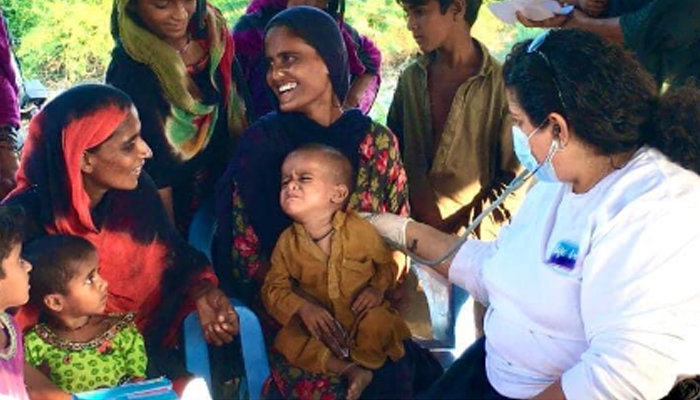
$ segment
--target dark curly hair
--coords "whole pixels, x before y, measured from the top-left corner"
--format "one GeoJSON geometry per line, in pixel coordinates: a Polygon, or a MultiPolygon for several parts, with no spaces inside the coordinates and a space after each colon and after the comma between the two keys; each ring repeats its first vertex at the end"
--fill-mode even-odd
{"type": "MultiPolygon", "coordinates": [[[[465,0],[465,6],[466,6],[464,19],[470,27],[473,26],[476,21],[480,7],[481,7],[483,0],[465,0]]],[[[396,0],[399,5],[404,6],[404,5],[411,6],[422,6],[433,0],[396,0]]],[[[439,4],[441,13],[444,14],[450,5],[454,3],[457,0],[435,0],[439,4]]]]}
{"type": "Polygon", "coordinates": [[[68,235],[48,235],[31,242],[25,246],[23,253],[24,258],[31,263],[33,268],[30,278],[30,301],[41,308],[45,297],[50,294],[62,294],[66,296],[68,283],[75,275],[80,261],[84,260],[90,255],[96,252],[96,248],[87,240],[80,237],[68,235]]]}
{"type": "Polygon", "coordinates": [[[8,258],[14,246],[23,242],[24,236],[23,226],[24,224],[24,211],[19,207],[13,207],[2,205],[0,207],[0,279],[5,277],[5,271],[3,270],[1,262],[8,258]]]}
{"type": "Polygon", "coordinates": [[[693,85],[660,95],[655,82],[633,55],[615,44],[607,42],[594,34],[573,29],[549,31],[537,51],[527,52],[532,40],[523,41],[514,46],[503,67],[503,74],[506,86],[532,122],[539,125],[552,112],[560,113],[572,127],[578,137],[602,155],[611,155],[631,152],[644,145],[655,147],[675,162],[700,174],[700,139],[695,133],[700,117],[700,91],[693,85]]]}

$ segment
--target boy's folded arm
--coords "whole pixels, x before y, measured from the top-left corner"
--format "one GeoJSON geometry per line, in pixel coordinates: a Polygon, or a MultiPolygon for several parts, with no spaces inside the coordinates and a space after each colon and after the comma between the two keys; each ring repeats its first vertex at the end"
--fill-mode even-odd
{"type": "Polygon", "coordinates": [[[264,284],[262,288],[262,297],[263,303],[268,312],[282,325],[287,325],[292,318],[306,301],[300,296],[293,292],[293,278],[289,270],[283,252],[279,249],[275,247],[271,260],[271,266],[265,278],[264,284]]]}
{"type": "Polygon", "coordinates": [[[369,286],[385,292],[395,286],[399,279],[400,275],[399,267],[394,258],[393,252],[386,244],[375,228],[375,227],[364,221],[358,225],[356,225],[359,235],[366,238],[365,254],[372,260],[374,271],[374,276],[368,281],[369,286]]]}
{"type": "Polygon", "coordinates": [[[399,268],[393,257],[393,253],[380,237],[376,231],[371,232],[376,236],[374,241],[376,245],[371,247],[371,256],[373,260],[375,273],[373,277],[369,280],[369,285],[384,292],[395,287],[399,279],[400,273],[399,268]]]}
{"type": "Polygon", "coordinates": [[[393,260],[388,260],[390,261],[379,263],[375,263],[375,275],[369,280],[369,285],[384,292],[393,287],[397,280],[398,268],[393,260]]]}

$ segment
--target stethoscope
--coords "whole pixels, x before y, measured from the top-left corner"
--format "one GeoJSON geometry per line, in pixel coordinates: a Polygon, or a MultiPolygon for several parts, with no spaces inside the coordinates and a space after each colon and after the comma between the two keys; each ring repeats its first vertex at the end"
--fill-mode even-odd
{"type": "Polygon", "coordinates": [[[414,261],[420,264],[432,267],[442,264],[456,253],[467,240],[470,234],[474,232],[481,222],[506,200],[508,196],[518,189],[531,178],[532,178],[543,165],[550,162],[554,155],[558,151],[559,145],[558,140],[553,140],[547,155],[543,161],[532,171],[524,170],[513,179],[508,185],[502,194],[488,207],[479,214],[471,223],[463,234],[459,236],[457,241],[453,244],[445,254],[436,260],[429,260],[421,257],[412,252],[410,249],[400,245],[396,246],[398,249],[407,255],[414,261]]]}

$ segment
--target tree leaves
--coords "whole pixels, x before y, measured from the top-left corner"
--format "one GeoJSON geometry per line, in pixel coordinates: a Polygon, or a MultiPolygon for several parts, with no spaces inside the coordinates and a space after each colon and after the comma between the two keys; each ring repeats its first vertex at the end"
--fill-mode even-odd
{"type": "MultiPolygon", "coordinates": [[[[39,78],[49,87],[66,87],[82,81],[102,81],[111,56],[113,44],[109,31],[112,0],[3,0],[2,9],[13,35],[17,39],[16,50],[27,78],[39,78]]],[[[411,34],[407,29],[403,10],[395,0],[352,0],[347,3],[346,20],[361,33],[373,40],[383,53],[383,84],[372,114],[379,121],[384,121],[398,74],[418,51],[411,34]]],[[[493,54],[502,59],[509,49],[512,42],[530,35],[526,30],[503,25],[483,6],[472,34],[487,45],[493,54]]],[[[249,0],[209,0],[220,9],[232,27],[237,19],[245,12],[249,0]]]]}

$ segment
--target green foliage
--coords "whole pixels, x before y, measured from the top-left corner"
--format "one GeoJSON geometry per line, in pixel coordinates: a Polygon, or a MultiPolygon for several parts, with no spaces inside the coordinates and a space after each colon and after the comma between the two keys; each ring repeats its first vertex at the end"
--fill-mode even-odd
{"type": "Polygon", "coordinates": [[[407,28],[403,10],[394,0],[356,0],[348,3],[348,7],[346,11],[346,21],[361,33],[369,37],[381,49],[384,63],[388,66],[395,66],[400,64],[418,50],[407,28]]]}
{"type": "Polygon", "coordinates": [[[33,22],[33,26],[27,31],[19,31],[20,43],[16,51],[22,61],[24,74],[28,77],[37,77],[51,86],[68,86],[77,82],[89,80],[102,80],[109,61],[112,42],[109,32],[109,24],[112,0],[62,0],[56,1],[46,0],[29,2],[41,18],[33,22]]]}
{"type": "MultiPolygon", "coordinates": [[[[25,75],[29,78],[38,78],[51,87],[66,87],[85,80],[102,81],[113,45],[109,30],[112,0],[2,0],[2,10],[9,23],[10,30],[18,42],[16,50],[22,62],[25,75]]],[[[382,88],[372,113],[378,120],[383,121],[394,90],[396,78],[405,65],[417,54],[417,48],[407,28],[403,11],[395,0],[348,0],[345,20],[363,34],[371,38],[382,51],[384,63],[382,88]]],[[[502,25],[483,4],[472,34],[486,44],[497,58],[502,59],[509,50],[512,42],[533,36],[537,32],[502,25]]],[[[244,12],[250,0],[209,0],[212,4],[221,10],[231,27],[244,12]]]]}
{"type": "Polygon", "coordinates": [[[31,30],[38,22],[42,5],[40,1],[14,0],[3,0],[2,5],[2,12],[5,18],[7,19],[10,30],[17,41],[21,40],[23,34],[31,30]]]}

